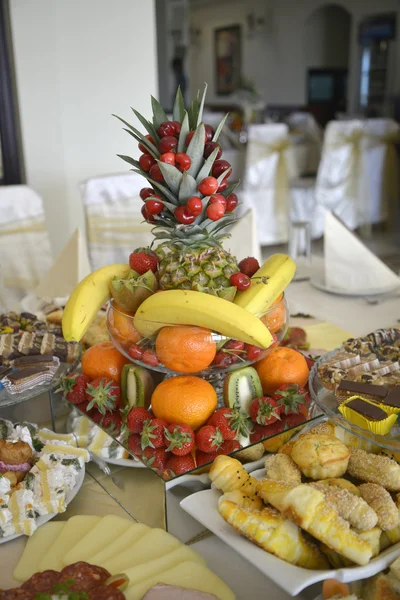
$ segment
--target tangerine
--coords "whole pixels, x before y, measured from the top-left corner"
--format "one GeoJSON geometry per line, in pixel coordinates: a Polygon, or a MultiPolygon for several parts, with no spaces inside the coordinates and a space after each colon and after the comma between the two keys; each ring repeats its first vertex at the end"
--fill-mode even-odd
{"type": "Polygon", "coordinates": [[[164,366],[174,371],[184,373],[196,373],[208,367],[214,359],[216,354],[216,343],[209,329],[193,326],[171,326],[163,327],[159,332],[156,339],[155,348],[157,357],[164,366]]]}
{"type": "Polygon", "coordinates": [[[133,314],[121,308],[118,304],[114,302],[112,311],[110,310],[108,318],[108,325],[113,336],[123,345],[125,344],[130,345],[138,342],[141,337],[135,328],[132,321],[133,314]]]}
{"type": "Polygon", "coordinates": [[[284,326],[286,318],[286,307],[283,301],[283,293],[277,299],[271,306],[267,313],[262,316],[261,320],[267,327],[271,333],[276,333],[284,326]]]}
{"type": "Polygon", "coordinates": [[[282,385],[286,383],[295,383],[303,387],[307,382],[309,374],[309,369],[305,357],[300,353],[293,349],[285,347],[275,347],[262,359],[254,365],[260,378],[264,394],[268,395],[272,394],[282,385]]]}
{"type": "Polygon", "coordinates": [[[117,349],[112,342],[104,342],[93,345],[85,351],[82,357],[82,372],[92,380],[99,377],[108,377],[120,384],[122,370],[123,366],[129,362],[117,349]]]}
{"type": "Polygon", "coordinates": [[[165,380],[156,387],[153,393],[151,401],[151,407],[154,414],[157,418],[167,422],[169,424],[187,425],[195,431],[205,424],[217,407],[217,395],[212,385],[203,379],[195,376],[183,375],[170,378],[165,380]]]}

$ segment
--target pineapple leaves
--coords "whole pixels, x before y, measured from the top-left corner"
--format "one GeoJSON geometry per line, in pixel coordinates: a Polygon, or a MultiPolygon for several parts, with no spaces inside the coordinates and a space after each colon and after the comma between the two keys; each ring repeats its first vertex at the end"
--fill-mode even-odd
{"type": "Polygon", "coordinates": [[[189,124],[190,130],[194,130],[196,128],[199,111],[199,90],[195,98],[192,102],[189,108],[188,112],[189,120],[189,124]]]}
{"type": "Polygon", "coordinates": [[[157,144],[159,141],[159,137],[157,133],[156,129],[153,124],[148,121],[139,113],[133,108],[131,106],[131,109],[148,133],[153,139],[157,144]]]}
{"type": "Polygon", "coordinates": [[[176,96],[173,109],[173,120],[182,123],[186,112],[185,109],[184,100],[180,86],[179,86],[177,90],[176,96]]]}
{"type": "Polygon", "coordinates": [[[191,168],[187,171],[189,175],[195,176],[198,172],[201,166],[203,161],[203,157],[205,141],[205,129],[203,124],[201,123],[197,128],[190,142],[186,152],[191,160],[191,168]]]}
{"type": "Polygon", "coordinates": [[[147,148],[149,153],[155,158],[159,158],[160,154],[156,146],[153,144],[142,134],[135,128],[126,121],[117,115],[113,114],[112,116],[116,117],[118,119],[128,127],[128,129],[123,128],[139,142],[143,144],[147,148]]]}
{"type": "Polygon", "coordinates": [[[232,168],[230,165],[230,168],[221,173],[219,177],[217,179],[219,186],[225,178],[230,176],[231,172],[232,172],[232,168]]]}
{"type": "Polygon", "coordinates": [[[201,100],[200,107],[198,113],[196,124],[196,126],[200,126],[199,125],[202,121],[204,107],[208,86],[206,82],[205,85],[203,93],[201,100]]]}
{"type": "Polygon", "coordinates": [[[138,169],[140,169],[140,167],[139,162],[132,158],[126,155],[117,154],[117,156],[129,164],[133,166],[138,169]]]}
{"type": "Polygon", "coordinates": [[[151,99],[153,114],[153,124],[156,129],[158,129],[162,123],[166,122],[169,120],[164,110],[159,102],[152,96],[151,95],[151,99]]]}
{"type": "Polygon", "coordinates": [[[217,147],[210,155],[204,163],[199,172],[196,179],[196,180],[199,185],[201,181],[208,176],[219,152],[221,150],[217,147]]]}
{"type": "Polygon", "coordinates": [[[182,178],[182,173],[174,166],[170,164],[164,162],[158,161],[158,164],[167,185],[174,195],[175,196],[177,195],[181,184],[182,178]]]}
{"type": "Polygon", "coordinates": [[[182,178],[179,190],[179,204],[182,205],[186,204],[187,200],[192,196],[196,195],[197,191],[197,184],[195,179],[191,175],[184,171],[182,178]]]}
{"type": "Polygon", "coordinates": [[[227,187],[224,191],[220,192],[226,199],[230,194],[234,192],[241,182],[238,180],[227,187]]]}
{"type": "Polygon", "coordinates": [[[186,142],[186,138],[190,130],[189,125],[189,119],[188,114],[185,110],[184,115],[181,127],[178,144],[178,152],[183,152],[185,148],[186,142]]]}
{"type": "Polygon", "coordinates": [[[229,113],[225,115],[225,116],[220,123],[217,128],[214,135],[212,140],[213,142],[217,142],[220,135],[227,119],[229,115],[229,113]]]}
{"type": "Polygon", "coordinates": [[[176,206],[178,205],[177,199],[176,198],[170,191],[170,190],[156,181],[148,177],[146,177],[147,181],[153,185],[153,187],[157,188],[170,202],[176,206]]]}

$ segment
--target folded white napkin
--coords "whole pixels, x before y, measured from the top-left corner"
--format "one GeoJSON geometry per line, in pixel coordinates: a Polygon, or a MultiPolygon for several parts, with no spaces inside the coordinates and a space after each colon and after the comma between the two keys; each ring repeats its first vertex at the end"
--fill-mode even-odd
{"type": "Polygon", "coordinates": [[[325,213],[325,232],[324,243],[325,265],[325,285],[332,288],[345,290],[357,293],[374,292],[378,293],[400,288],[400,278],[373,253],[363,243],[356,234],[349,230],[339,218],[327,209],[325,213]]]}

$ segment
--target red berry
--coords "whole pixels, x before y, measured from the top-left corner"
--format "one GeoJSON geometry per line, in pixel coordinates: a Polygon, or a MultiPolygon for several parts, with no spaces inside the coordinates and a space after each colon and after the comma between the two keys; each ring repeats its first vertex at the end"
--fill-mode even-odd
{"type": "Polygon", "coordinates": [[[226,201],[225,197],[221,194],[217,194],[219,193],[212,195],[209,200],[209,204],[219,203],[222,204],[226,209],[226,201]]]}
{"type": "Polygon", "coordinates": [[[188,146],[190,143],[195,133],[195,131],[191,131],[187,134],[186,139],[186,145],[188,146]]]}
{"type": "Polygon", "coordinates": [[[270,425],[266,426],[255,424],[254,428],[250,436],[250,443],[257,443],[264,439],[266,439],[275,435],[282,432],[285,428],[283,420],[279,421],[279,420],[270,425]]]}
{"type": "Polygon", "coordinates": [[[233,420],[232,415],[232,409],[228,408],[221,408],[216,411],[210,418],[207,423],[207,424],[219,429],[220,430],[224,440],[234,440],[237,434],[235,429],[230,425],[233,420]]]}
{"type": "Polygon", "coordinates": [[[89,403],[86,410],[89,410],[95,408],[103,415],[118,409],[121,403],[121,390],[119,385],[112,379],[105,377],[97,377],[88,384],[86,388],[86,398],[89,403]]]}
{"type": "Polygon", "coordinates": [[[141,212],[145,220],[150,223],[155,223],[155,221],[148,211],[145,205],[144,204],[141,208],[141,212]]]}
{"type": "Polygon", "coordinates": [[[154,367],[159,365],[160,364],[158,359],[156,355],[153,351],[149,350],[145,350],[143,353],[142,361],[150,366],[154,367]]]}
{"type": "Polygon", "coordinates": [[[178,141],[176,137],[170,136],[164,136],[166,137],[162,137],[158,145],[158,148],[160,152],[160,154],[163,154],[169,152],[175,152],[178,144],[178,141]]]}
{"type": "Polygon", "coordinates": [[[206,210],[206,214],[208,218],[214,221],[216,221],[223,217],[225,213],[225,208],[223,204],[218,202],[209,205],[206,210]]]}
{"type": "Polygon", "coordinates": [[[222,150],[219,144],[215,142],[207,142],[205,145],[204,154],[204,158],[208,158],[217,147],[219,150],[217,154],[216,159],[217,161],[222,155],[222,150]]]}
{"type": "Polygon", "coordinates": [[[140,192],[140,198],[144,201],[150,196],[155,195],[155,192],[153,188],[148,188],[142,188],[140,192]]]}
{"type": "Polygon", "coordinates": [[[141,438],[140,434],[136,434],[134,433],[129,436],[128,441],[128,445],[130,452],[132,452],[136,457],[141,458],[142,454],[141,443],[141,438]]]}
{"type": "Polygon", "coordinates": [[[217,428],[209,425],[205,425],[199,429],[195,436],[196,446],[201,451],[206,453],[210,452],[214,453],[218,451],[224,440],[221,431],[217,428]]]}
{"type": "Polygon", "coordinates": [[[214,136],[215,132],[212,126],[207,124],[203,127],[205,127],[206,138],[206,142],[211,142],[211,141],[214,136]]]}
{"type": "Polygon", "coordinates": [[[251,284],[251,281],[249,277],[243,273],[238,272],[231,275],[230,280],[231,285],[237,287],[238,292],[239,291],[243,291],[249,288],[251,284]]]}
{"type": "Polygon", "coordinates": [[[260,398],[256,398],[252,400],[249,411],[252,421],[261,425],[269,425],[280,419],[280,415],[282,411],[282,407],[278,403],[277,401],[272,398],[268,397],[262,397],[260,398]]]}
{"type": "Polygon", "coordinates": [[[149,154],[142,154],[139,159],[139,164],[141,169],[146,172],[149,172],[151,167],[156,163],[155,159],[149,154]]]}
{"type": "Polygon", "coordinates": [[[202,466],[209,463],[213,462],[218,455],[217,453],[205,453],[198,450],[196,452],[196,463],[198,467],[202,466]]]}
{"type": "Polygon", "coordinates": [[[116,436],[120,435],[121,431],[122,423],[121,415],[118,413],[109,413],[102,417],[101,423],[101,427],[105,430],[112,436],[116,436]]]}
{"type": "Polygon", "coordinates": [[[217,191],[220,192],[222,192],[228,188],[228,182],[227,178],[224,178],[222,182],[220,184],[217,191]]]}
{"type": "Polygon", "coordinates": [[[158,270],[159,258],[157,254],[153,251],[148,248],[137,248],[130,254],[129,259],[129,265],[134,271],[140,275],[144,274],[150,270],[154,273],[158,270]]]}
{"type": "Polygon", "coordinates": [[[306,389],[294,383],[284,384],[277,389],[273,396],[273,397],[281,408],[283,413],[287,415],[290,414],[297,414],[308,405],[309,399],[309,395],[306,389]]]}
{"type": "Polygon", "coordinates": [[[212,175],[217,178],[223,173],[229,171],[224,179],[224,180],[230,176],[232,171],[230,163],[225,160],[216,160],[213,165],[212,170],[212,175]]]}
{"type": "Polygon", "coordinates": [[[179,137],[179,136],[181,129],[181,123],[177,121],[173,121],[171,122],[174,126],[174,133],[173,135],[177,136],[175,137],[179,137]]]}
{"type": "Polygon", "coordinates": [[[196,217],[200,215],[202,211],[202,202],[200,198],[196,196],[191,196],[188,200],[186,204],[186,212],[195,217],[196,217]]]}
{"type": "Polygon", "coordinates": [[[94,421],[96,424],[100,424],[104,416],[98,409],[94,408],[91,409],[86,411],[90,419],[94,421]]]}
{"type": "MultiPolygon", "coordinates": [[[[146,154],[147,153],[148,155],[148,149],[144,144],[140,143],[139,143],[138,147],[141,152],[146,154]]],[[[153,139],[150,135],[145,135],[145,138],[149,140],[152,144],[156,144],[155,143],[153,139]]]]}
{"type": "Polygon", "coordinates": [[[282,423],[283,422],[285,427],[289,429],[296,426],[300,425],[306,421],[307,417],[302,413],[297,413],[299,414],[294,414],[284,415],[282,419],[282,423]]]}
{"type": "Polygon", "coordinates": [[[227,212],[233,212],[236,208],[238,204],[238,198],[236,194],[235,193],[231,193],[226,199],[226,206],[227,212]]]}
{"type": "Polygon", "coordinates": [[[170,478],[181,475],[196,468],[196,465],[192,456],[189,454],[184,456],[178,456],[174,455],[168,458],[165,469],[168,474],[170,478]]]}
{"type": "Polygon", "coordinates": [[[140,434],[143,429],[144,422],[152,419],[152,415],[149,411],[142,407],[134,407],[129,411],[126,422],[127,427],[132,433],[136,434],[140,434]]]}
{"type": "Polygon", "coordinates": [[[240,261],[239,265],[238,265],[241,273],[243,273],[249,277],[251,277],[259,270],[260,266],[256,258],[252,257],[248,257],[240,261]]]}
{"type": "Polygon", "coordinates": [[[187,211],[185,206],[179,206],[174,210],[174,214],[178,222],[185,225],[188,225],[193,223],[195,219],[195,216],[194,216],[187,211]]]}
{"type": "Polygon", "coordinates": [[[247,344],[245,345],[246,353],[246,359],[250,361],[253,361],[258,359],[263,352],[263,349],[253,345],[247,344]]]}
{"type": "Polygon", "coordinates": [[[160,158],[160,161],[168,164],[175,165],[175,154],[172,152],[167,152],[163,154],[162,154],[160,158]]]}
{"type": "Polygon", "coordinates": [[[146,202],[146,208],[149,214],[152,215],[157,215],[161,213],[164,209],[164,207],[163,203],[156,200],[149,200],[147,201],[146,202]]]}
{"type": "Polygon", "coordinates": [[[314,358],[310,356],[305,356],[305,357],[309,371],[314,366],[315,362],[316,362],[314,358]]]}
{"type": "Polygon", "coordinates": [[[218,182],[216,178],[209,176],[202,180],[198,187],[198,189],[202,195],[206,196],[210,196],[216,192],[217,192],[218,188],[218,182]]]}
{"type": "Polygon", "coordinates": [[[175,126],[173,122],[167,121],[163,123],[162,123],[157,130],[157,135],[161,138],[169,136],[174,136],[175,134],[175,126]]]}
{"type": "Polygon", "coordinates": [[[216,354],[212,364],[219,368],[226,368],[230,366],[235,362],[236,357],[230,354],[225,353],[222,351],[220,351],[216,353],[216,354]]]}
{"type": "Polygon", "coordinates": [[[165,471],[167,462],[170,455],[170,453],[167,453],[164,448],[159,448],[155,449],[148,446],[143,452],[141,458],[142,462],[148,467],[154,470],[161,475],[165,471]]]}
{"type": "Polygon", "coordinates": [[[60,382],[60,386],[57,390],[57,392],[63,392],[63,398],[76,405],[80,405],[86,402],[86,389],[91,379],[86,375],[79,373],[73,373],[65,376],[61,378],[60,382]]]}
{"type": "Polygon", "coordinates": [[[151,179],[152,179],[158,182],[163,182],[164,178],[162,173],[158,164],[157,163],[153,165],[152,165],[149,172],[151,179]]]}
{"type": "Polygon", "coordinates": [[[128,353],[130,357],[136,360],[142,360],[143,355],[143,351],[141,347],[137,344],[132,344],[128,349],[128,353]]]}
{"type": "Polygon", "coordinates": [[[143,450],[148,447],[154,448],[158,448],[165,447],[164,430],[167,426],[166,422],[156,418],[151,418],[151,419],[144,421],[142,430],[141,435],[141,445],[143,450]]]}
{"type": "Polygon", "coordinates": [[[167,446],[167,450],[178,456],[183,456],[189,454],[194,447],[195,437],[194,431],[189,426],[183,425],[177,425],[171,424],[164,431],[165,446],[167,446]]]}
{"type": "Polygon", "coordinates": [[[177,167],[181,172],[186,171],[191,168],[191,160],[189,156],[185,153],[181,152],[176,154],[175,162],[177,167]]]}
{"type": "Polygon", "coordinates": [[[227,455],[240,449],[241,448],[240,443],[236,440],[226,440],[228,441],[224,441],[219,450],[217,451],[217,455],[227,455]]]}

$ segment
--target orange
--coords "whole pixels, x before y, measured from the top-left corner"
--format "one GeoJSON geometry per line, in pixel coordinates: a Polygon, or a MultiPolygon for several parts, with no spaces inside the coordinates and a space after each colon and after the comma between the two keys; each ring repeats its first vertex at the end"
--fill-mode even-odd
{"type": "Polygon", "coordinates": [[[281,294],[273,304],[267,313],[261,317],[262,322],[265,324],[271,333],[275,333],[279,331],[283,326],[285,322],[286,316],[286,307],[284,302],[281,302],[283,298],[283,294],[281,294]],[[276,306],[276,308],[273,307],[276,306]]]}
{"type": "Polygon", "coordinates": [[[260,378],[264,394],[268,395],[272,394],[282,385],[288,383],[295,383],[301,386],[305,385],[308,379],[309,371],[306,360],[303,355],[294,349],[283,347],[275,347],[266,356],[254,365],[260,378]]]}
{"type": "Polygon", "coordinates": [[[132,314],[122,308],[114,302],[112,307],[117,310],[110,310],[108,318],[108,322],[112,335],[123,345],[130,345],[138,342],[141,337],[133,325],[132,314]]]}
{"type": "Polygon", "coordinates": [[[334,596],[340,597],[344,597],[350,595],[351,593],[349,586],[346,584],[333,579],[328,579],[323,582],[322,592],[324,600],[328,600],[334,596]]]}
{"type": "Polygon", "coordinates": [[[161,329],[158,334],[156,340],[156,353],[157,357],[162,364],[173,371],[184,373],[196,373],[208,367],[212,362],[216,354],[216,344],[209,329],[193,326],[169,326],[161,329]]]}
{"type": "Polygon", "coordinates": [[[83,353],[82,360],[82,372],[92,379],[99,377],[108,377],[120,384],[121,374],[123,366],[130,362],[117,349],[112,342],[104,342],[93,345],[83,353]]]}
{"type": "Polygon", "coordinates": [[[201,378],[193,376],[182,375],[170,378],[165,380],[156,387],[153,393],[151,401],[151,407],[153,412],[156,417],[165,421],[169,424],[184,424],[196,430],[206,423],[217,407],[217,396],[215,391],[210,383],[201,378]]]}

